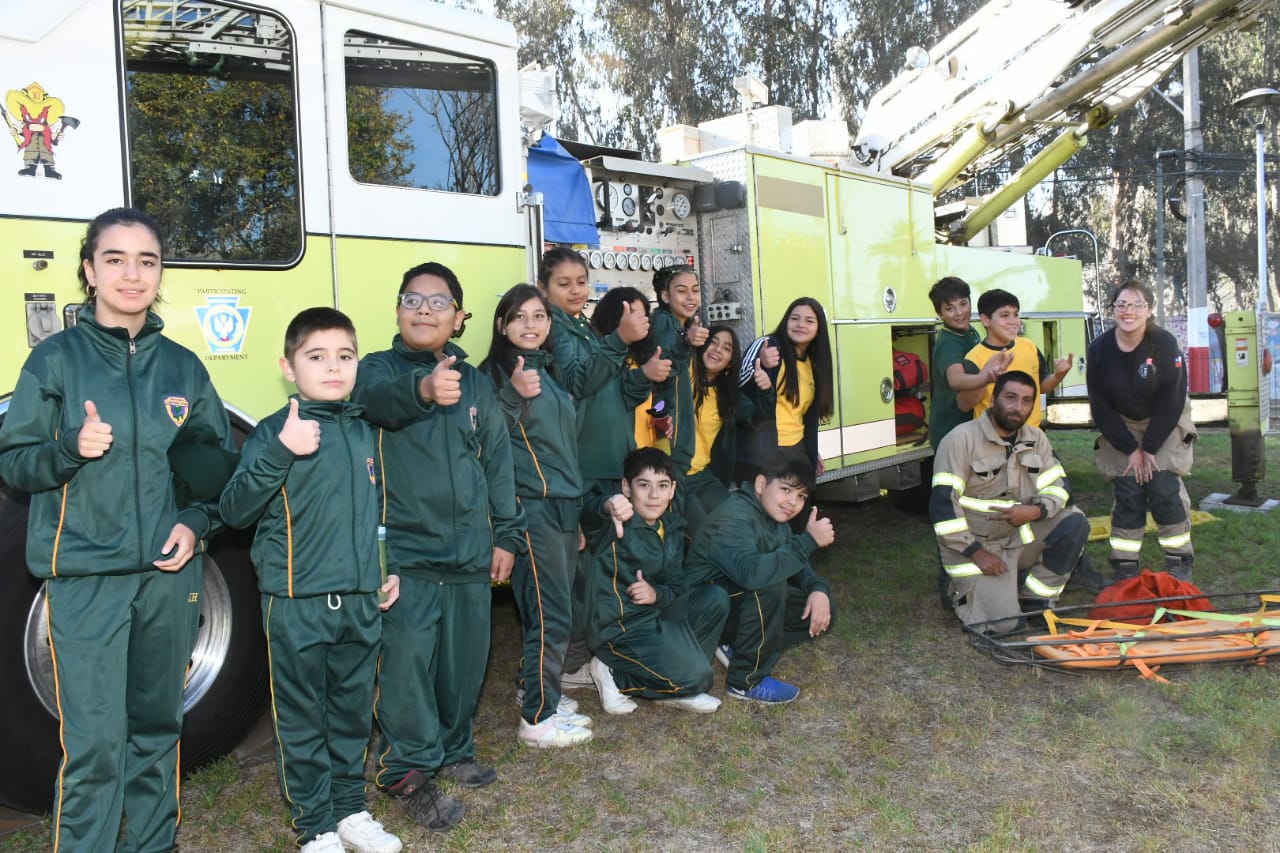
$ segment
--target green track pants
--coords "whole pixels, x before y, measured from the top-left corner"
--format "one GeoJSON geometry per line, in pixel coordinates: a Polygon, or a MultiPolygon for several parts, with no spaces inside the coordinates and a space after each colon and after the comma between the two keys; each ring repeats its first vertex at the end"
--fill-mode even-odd
{"type": "Polygon", "coordinates": [[[54,851],[73,853],[148,853],[172,850],[179,818],[179,769],[184,680],[199,623],[202,558],[196,557],[179,572],[147,571],[125,575],[52,578],[46,585],[46,604],[54,666],[64,755],[55,784],[52,833],[54,851]],[[117,844],[122,814],[127,817],[126,835],[117,844]]]}
{"type": "Polygon", "coordinates": [[[277,750],[277,770],[297,840],[302,844],[325,832],[336,832],[338,821],[366,809],[364,761],[372,726],[372,708],[382,621],[376,593],[292,598],[262,595],[263,624],[268,644],[272,710],[277,750]]]}
{"type": "Polygon", "coordinates": [[[475,756],[473,721],[486,668],[490,641],[491,588],[487,575],[473,583],[441,583],[406,571],[401,576],[399,601],[384,614],[383,639],[375,714],[381,733],[377,756],[376,782],[382,789],[394,785],[413,769],[433,774],[441,767],[475,756]]]}

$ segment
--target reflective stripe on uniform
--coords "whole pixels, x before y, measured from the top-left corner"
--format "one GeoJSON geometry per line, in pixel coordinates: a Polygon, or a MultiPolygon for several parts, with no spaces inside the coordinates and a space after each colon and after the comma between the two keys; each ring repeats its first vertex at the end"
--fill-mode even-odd
{"type": "Polygon", "coordinates": [[[1065,489],[1057,486],[1047,486],[1039,491],[1039,495],[1058,498],[1065,506],[1068,501],[1069,497],[1065,489]]]}
{"type": "Polygon", "coordinates": [[[1141,550],[1141,541],[1137,540],[1127,539],[1113,536],[1109,540],[1109,544],[1112,550],[1129,553],[1139,553],[1141,550]]]}
{"type": "Polygon", "coordinates": [[[1029,544],[1035,541],[1035,536],[1030,523],[1019,526],[1018,530],[1021,541],[1025,545],[1029,544]]]}
{"type": "Polygon", "coordinates": [[[971,577],[981,575],[982,571],[976,563],[968,562],[967,563],[949,564],[944,564],[944,568],[947,574],[952,578],[971,577]]]}
{"type": "Polygon", "coordinates": [[[1008,509],[1017,505],[1017,501],[1006,499],[995,499],[987,500],[969,497],[960,497],[959,502],[962,507],[979,512],[996,512],[1008,509]]]}
{"type": "Polygon", "coordinates": [[[1039,475],[1036,480],[1036,488],[1042,490],[1057,480],[1065,477],[1065,471],[1061,465],[1056,465],[1039,475]]]}
{"type": "Polygon", "coordinates": [[[961,517],[935,523],[934,528],[936,536],[944,536],[959,533],[963,533],[969,529],[966,518],[961,517]]]}
{"type": "Polygon", "coordinates": [[[1029,574],[1024,582],[1024,589],[1037,597],[1049,599],[1058,597],[1062,592],[1065,585],[1054,586],[1050,586],[1039,580],[1033,575],[1029,574]]]}
{"type": "Polygon", "coordinates": [[[932,487],[948,486],[954,490],[958,495],[963,495],[966,485],[964,479],[954,474],[945,471],[934,473],[931,483],[932,487]]]}
{"type": "Polygon", "coordinates": [[[1187,547],[1191,541],[1191,537],[1190,530],[1186,532],[1166,537],[1159,537],[1158,541],[1161,548],[1166,550],[1176,548],[1187,547]]]}

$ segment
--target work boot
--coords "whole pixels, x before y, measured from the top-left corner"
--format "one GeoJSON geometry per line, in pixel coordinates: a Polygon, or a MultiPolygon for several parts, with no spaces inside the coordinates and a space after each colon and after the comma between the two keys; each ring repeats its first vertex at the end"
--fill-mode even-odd
{"type": "Polygon", "coordinates": [[[1082,588],[1092,592],[1100,591],[1110,584],[1109,580],[1100,573],[1093,569],[1087,553],[1082,553],[1078,562],[1069,579],[1069,585],[1082,588]]]}
{"type": "Polygon", "coordinates": [[[1165,570],[1173,577],[1181,581],[1190,582],[1192,577],[1193,561],[1194,559],[1192,555],[1166,555],[1166,559],[1165,570]]]}
{"type": "Polygon", "coordinates": [[[1140,574],[1140,569],[1138,561],[1134,560],[1119,560],[1111,559],[1112,570],[1116,582],[1136,577],[1140,574]]]}
{"type": "Polygon", "coordinates": [[[62,175],[51,166],[46,165],[44,168],[44,177],[57,180],[62,180],[62,175]]]}
{"type": "Polygon", "coordinates": [[[17,174],[20,176],[35,177],[37,165],[30,165],[19,170],[17,174]]]}

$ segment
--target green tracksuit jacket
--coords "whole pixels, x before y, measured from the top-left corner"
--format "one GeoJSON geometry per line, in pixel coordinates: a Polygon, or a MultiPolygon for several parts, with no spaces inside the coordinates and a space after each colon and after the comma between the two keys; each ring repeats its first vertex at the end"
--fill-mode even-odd
{"type": "Polygon", "coordinates": [[[574,398],[577,411],[577,436],[580,471],[584,481],[620,479],[623,458],[635,448],[634,408],[650,396],[652,384],[640,369],[626,366],[627,348],[615,331],[602,338],[597,337],[585,320],[572,318],[560,309],[553,307],[553,354],[552,371],[560,385],[574,398]]]}
{"type": "Polygon", "coordinates": [[[688,469],[694,453],[696,440],[696,413],[693,396],[693,380],[690,368],[692,350],[684,333],[684,329],[670,311],[658,308],[651,316],[651,325],[656,346],[661,347],[662,358],[671,360],[671,373],[665,381],[655,384],[653,390],[655,407],[659,400],[665,401],[665,410],[673,418],[673,436],[671,440],[671,456],[681,481],[688,469]]]}
{"type": "Polygon", "coordinates": [[[288,405],[261,421],[243,446],[240,464],[221,497],[220,509],[227,524],[240,529],[258,523],[251,555],[261,591],[272,596],[292,598],[342,593],[375,593],[381,584],[377,539],[379,507],[374,429],[360,417],[364,408],[350,402],[301,401],[298,417],[321,424],[320,448],[308,456],[295,456],[278,438],[289,413],[288,405]]]}
{"type": "Polygon", "coordinates": [[[497,395],[509,429],[515,473],[516,493],[521,497],[560,499],[580,499],[583,489],[577,456],[575,406],[569,394],[550,374],[551,354],[545,350],[521,351],[527,369],[537,369],[541,379],[541,393],[535,398],[525,399],[516,391],[509,379],[505,377],[497,395]]]}
{"type": "Polygon", "coordinates": [[[98,326],[92,307],[84,308],[75,327],[54,335],[35,349],[24,364],[0,434],[0,477],[9,485],[32,492],[27,543],[27,566],[35,577],[110,575],[152,570],[175,523],[184,522],[200,541],[218,529],[217,501],[195,502],[180,510],[175,498],[168,451],[184,430],[207,429],[225,449],[234,450],[227,416],[202,364],[194,354],[160,334],[164,323],[152,313],[133,341],[124,329],[98,326]],[[103,457],[89,460],[79,456],[77,445],[86,400],[94,401],[102,421],[112,426],[113,446],[103,457]]]}
{"type": "Polygon", "coordinates": [[[658,525],[651,526],[637,515],[626,522],[622,539],[618,539],[610,526],[608,539],[594,553],[591,564],[594,597],[593,624],[598,656],[613,671],[615,682],[624,694],[656,699],[693,695],[707,691],[712,683],[710,652],[728,614],[728,599],[722,591],[710,589],[711,595],[689,596],[683,569],[684,523],[674,512],[666,512],[658,525]],[[650,605],[634,604],[627,591],[639,572],[654,589],[657,601],[650,605]]]}
{"type": "Polygon", "coordinates": [[[790,646],[808,639],[806,619],[801,618],[808,595],[819,590],[831,598],[828,583],[813,572],[808,558],[817,545],[807,531],[795,535],[787,524],[770,519],[751,487],[745,483],[710,515],[694,538],[685,566],[689,584],[711,582],[726,589],[729,599],[729,614],[725,624],[723,641],[733,648],[725,684],[738,690],[748,690],[769,675],[782,652],[790,646]]]}
{"type": "Polygon", "coordinates": [[[363,357],[351,400],[365,407],[365,417],[380,428],[380,468],[383,473],[389,570],[396,572],[416,572],[443,583],[484,581],[488,574],[495,545],[516,554],[524,549],[524,520],[516,500],[513,461],[507,428],[491,381],[463,360],[467,354],[453,343],[446,345],[444,356],[457,356],[455,367],[461,374],[462,399],[452,407],[422,403],[418,382],[433,370],[438,360],[432,352],[410,350],[397,334],[390,349],[363,357]]]}

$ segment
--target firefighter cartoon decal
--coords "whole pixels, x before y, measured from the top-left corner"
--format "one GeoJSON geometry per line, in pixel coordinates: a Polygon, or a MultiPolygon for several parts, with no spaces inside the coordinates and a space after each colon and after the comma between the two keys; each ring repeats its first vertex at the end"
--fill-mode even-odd
{"type": "Polygon", "coordinates": [[[43,177],[59,180],[63,177],[55,168],[54,150],[66,131],[79,127],[79,119],[66,115],[63,102],[58,98],[49,95],[38,82],[33,82],[24,88],[10,90],[5,94],[4,106],[0,111],[23,159],[23,167],[18,172],[19,176],[36,177],[38,169],[42,169],[43,177]]]}

